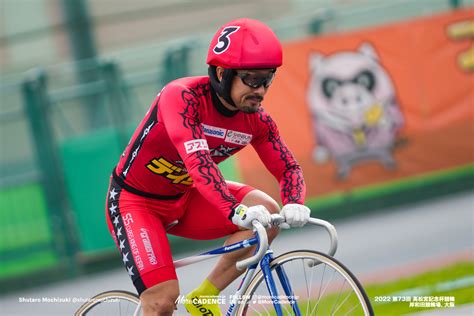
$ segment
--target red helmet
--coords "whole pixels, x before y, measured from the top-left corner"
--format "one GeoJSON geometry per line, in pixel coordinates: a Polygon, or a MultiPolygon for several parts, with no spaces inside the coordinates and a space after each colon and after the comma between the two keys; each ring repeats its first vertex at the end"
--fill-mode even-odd
{"type": "Polygon", "coordinates": [[[282,65],[282,47],[280,42],[272,30],[266,25],[260,21],[246,18],[231,21],[221,27],[216,33],[211,41],[207,57],[207,64],[214,66],[219,66],[229,69],[246,69],[269,68],[276,68],[282,65]]]}

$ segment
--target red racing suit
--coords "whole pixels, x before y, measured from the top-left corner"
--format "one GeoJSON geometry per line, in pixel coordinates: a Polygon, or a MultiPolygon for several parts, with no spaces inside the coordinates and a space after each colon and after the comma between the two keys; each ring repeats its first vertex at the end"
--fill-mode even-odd
{"type": "Polygon", "coordinates": [[[261,107],[257,113],[249,114],[239,111],[233,112],[224,107],[211,87],[208,77],[190,77],[176,80],[168,84],[155,99],[146,115],[134,133],[118,164],[114,170],[107,198],[106,217],[109,230],[122,256],[123,261],[139,294],[151,286],[164,281],[177,278],[166,233],[194,239],[216,239],[230,234],[240,229],[230,221],[235,208],[253,188],[225,180],[216,165],[250,144],[254,147],[264,164],[280,183],[282,203],[304,203],[305,187],[301,169],[281,138],[273,120],[261,107]],[[168,230],[166,226],[178,218],[179,224],[168,230]]]}
{"type": "Polygon", "coordinates": [[[142,192],[164,196],[173,196],[181,194],[193,186],[206,198],[228,217],[233,215],[233,210],[239,203],[230,193],[225,181],[216,164],[235,154],[249,144],[253,146],[264,164],[279,182],[281,194],[282,203],[304,203],[305,187],[301,169],[279,135],[278,130],[270,115],[262,108],[256,113],[250,115],[240,111],[232,112],[223,107],[215,95],[211,94],[209,78],[205,77],[189,77],[176,80],[167,85],[156,98],[132,138],[121,158],[116,169],[116,173],[124,183],[142,192]]]}

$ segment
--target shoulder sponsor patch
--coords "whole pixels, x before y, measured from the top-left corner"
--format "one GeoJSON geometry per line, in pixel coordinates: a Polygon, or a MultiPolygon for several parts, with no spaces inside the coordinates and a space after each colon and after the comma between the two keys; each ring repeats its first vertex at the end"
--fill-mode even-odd
{"type": "Polygon", "coordinates": [[[197,139],[189,141],[188,141],[184,143],[185,149],[187,154],[192,153],[201,150],[207,150],[208,152],[209,148],[207,142],[205,139],[197,139]]]}
{"type": "Polygon", "coordinates": [[[201,124],[203,131],[205,135],[219,138],[224,139],[226,134],[226,129],[208,125],[205,124],[201,124]]]}
{"type": "Polygon", "coordinates": [[[229,130],[228,129],[225,139],[226,142],[235,144],[240,145],[246,145],[250,143],[253,135],[240,132],[229,130]]]}

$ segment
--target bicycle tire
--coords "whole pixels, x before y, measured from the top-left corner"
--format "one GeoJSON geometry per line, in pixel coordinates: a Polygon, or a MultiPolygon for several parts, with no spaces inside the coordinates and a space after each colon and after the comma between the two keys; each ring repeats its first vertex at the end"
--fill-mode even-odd
{"type": "MultiPolygon", "coordinates": [[[[276,275],[275,268],[281,265],[287,274],[291,286],[297,299],[298,304],[306,308],[302,315],[316,315],[319,311],[321,315],[339,315],[339,311],[344,315],[364,315],[373,316],[374,314],[370,301],[364,289],[352,272],[341,263],[335,259],[327,255],[317,251],[307,250],[295,250],[283,254],[273,259],[270,263],[272,275],[276,275]],[[361,306],[357,309],[353,308],[356,314],[351,314],[346,307],[342,308],[343,305],[331,307],[331,313],[324,305],[337,303],[343,292],[341,294],[342,286],[336,301],[333,302],[335,293],[329,291],[327,296],[321,297],[324,283],[324,272],[320,272],[322,266],[324,266],[324,271],[328,266],[334,271],[331,279],[323,288],[325,293],[336,272],[341,279],[337,285],[344,280],[343,284],[347,283],[349,286],[348,290],[352,290],[355,294],[355,298],[361,306]],[[306,285],[307,299],[306,301],[298,297],[300,293],[304,292],[293,283],[301,276],[296,276],[296,273],[303,272],[305,280],[307,271],[311,271],[311,275],[318,274],[322,275],[322,283],[320,284],[318,301],[312,307],[313,301],[310,296],[312,293],[312,284],[306,285]],[[293,266],[293,262],[302,258],[302,266],[294,272],[290,270],[290,262],[293,266]],[[315,273],[317,266],[320,269],[315,273]],[[308,263],[312,262],[312,266],[308,263]]],[[[271,301],[262,302],[258,293],[265,292],[268,298],[268,291],[265,282],[262,283],[264,277],[263,273],[260,269],[255,276],[251,280],[247,289],[241,298],[240,304],[237,305],[237,315],[251,315],[253,309],[259,315],[277,315],[271,301]],[[262,303],[257,309],[253,306],[258,303],[262,303]],[[264,308],[267,312],[267,314],[262,313],[264,308]],[[264,306],[264,303],[270,306],[264,306]]],[[[294,315],[288,300],[287,305],[280,305],[285,308],[284,315],[294,315]]],[[[351,294],[348,295],[344,293],[345,298],[341,304],[345,304],[354,300],[351,294]],[[352,298],[349,302],[348,297],[352,298]]],[[[284,294],[277,277],[274,277],[275,283],[279,285],[278,296],[284,294]]]]}
{"type": "MultiPolygon", "coordinates": [[[[128,316],[132,316],[134,312],[138,306],[140,301],[139,297],[135,294],[127,291],[115,290],[110,291],[102,292],[92,297],[77,310],[74,315],[77,316],[82,316],[91,315],[91,311],[96,307],[100,305],[109,300],[113,300],[118,299],[124,300],[137,306],[133,309],[132,308],[131,313],[124,314],[128,316]]],[[[117,315],[115,311],[113,315],[117,315]]],[[[105,314],[101,312],[100,314],[105,314]]]]}

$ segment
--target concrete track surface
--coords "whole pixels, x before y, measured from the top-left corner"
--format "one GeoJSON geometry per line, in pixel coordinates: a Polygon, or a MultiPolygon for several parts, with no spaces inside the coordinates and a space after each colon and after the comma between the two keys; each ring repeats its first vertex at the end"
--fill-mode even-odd
{"type": "MultiPolygon", "coordinates": [[[[339,234],[339,246],[335,257],[341,261],[359,277],[364,284],[389,280],[398,278],[459,260],[473,260],[474,238],[473,232],[474,222],[474,192],[457,194],[423,203],[383,210],[366,215],[333,222],[339,234]]],[[[83,300],[100,292],[113,289],[134,291],[125,269],[115,269],[110,271],[56,284],[26,290],[0,297],[0,315],[72,315],[81,304],[73,300],[83,300]],[[71,302],[42,303],[43,298],[52,299],[65,299],[71,302]],[[31,298],[41,300],[35,303],[19,302],[31,298]]],[[[326,251],[328,247],[328,239],[325,232],[315,227],[307,227],[289,232],[285,231],[277,238],[272,247],[276,254],[296,248],[326,251]]],[[[216,260],[212,260],[179,269],[178,273],[182,293],[187,293],[204,279],[216,260]]],[[[418,315],[474,315],[474,304],[441,311],[428,310],[418,315]]],[[[233,294],[237,286],[237,281],[221,294],[228,295],[233,294]]],[[[179,315],[185,315],[183,307],[179,306],[179,315]]]]}

